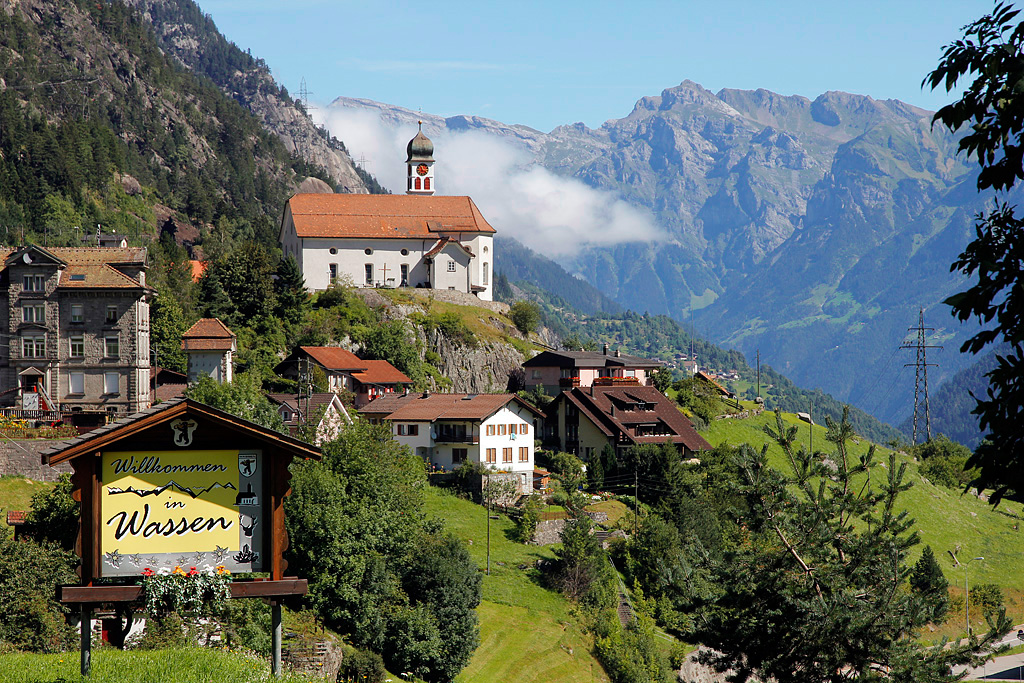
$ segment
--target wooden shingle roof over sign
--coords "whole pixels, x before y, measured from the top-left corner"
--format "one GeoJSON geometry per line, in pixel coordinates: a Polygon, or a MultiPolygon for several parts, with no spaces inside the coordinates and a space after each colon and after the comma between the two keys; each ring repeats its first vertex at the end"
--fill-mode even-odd
{"type": "Polygon", "coordinates": [[[222,565],[233,571],[267,571],[275,582],[284,578],[283,550],[287,547],[283,501],[290,491],[288,466],[294,458],[320,458],[319,448],[193,400],[174,399],[64,442],[42,453],[43,464],[71,463],[73,497],[81,503],[81,528],[76,548],[82,560],[80,571],[83,585],[91,585],[96,578],[137,576],[145,566],[157,571],[187,564],[203,570],[222,565]]]}
{"type": "Polygon", "coordinates": [[[410,238],[437,239],[441,234],[466,232],[492,234],[496,232],[469,196],[426,196],[339,194],[296,194],[289,200],[285,210],[290,215],[298,238],[410,238]]]}

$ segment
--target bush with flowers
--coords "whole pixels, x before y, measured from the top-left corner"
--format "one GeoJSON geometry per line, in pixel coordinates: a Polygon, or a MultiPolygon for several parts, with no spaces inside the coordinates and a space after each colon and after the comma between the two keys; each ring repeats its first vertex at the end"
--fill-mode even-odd
{"type": "Polygon", "coordinates": [[[195,615],[202,613],[215,614],[222,612],[230,595],[231,572],[221,565],[214,569],[202,572],[192,567],[187,571],[177,565],[171,572],[156,572],[148,567],[142,572],[143,580],[143,595],[146,611],[153,616],[160,616],[172,613],[195,615]]]}

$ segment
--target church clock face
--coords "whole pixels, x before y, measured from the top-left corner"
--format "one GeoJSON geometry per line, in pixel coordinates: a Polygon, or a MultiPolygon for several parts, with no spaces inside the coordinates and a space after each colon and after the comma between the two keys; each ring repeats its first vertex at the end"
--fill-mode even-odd
{"type": "Polygon", "coordinates": [[[425,164],[419,164],[416,169],[417,174],[421,176],[426,176],[429,171],[429,167],[425,164]]]}

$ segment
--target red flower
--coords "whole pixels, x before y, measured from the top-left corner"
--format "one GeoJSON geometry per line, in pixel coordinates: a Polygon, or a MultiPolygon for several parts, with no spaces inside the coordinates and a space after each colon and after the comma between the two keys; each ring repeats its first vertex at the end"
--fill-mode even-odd
{"type": "Polygon", "coordinates": [[[142,575],[148,578],[149,577],[153,576],[155,572],[151,569],[151,568],[147,567],[142,571],[142,575]]]}
{"type": "Polygon", "coordinates": [[[196,576],[198,573],[197,569],[193,565],[190,569],[188,576],[196,576]]]}

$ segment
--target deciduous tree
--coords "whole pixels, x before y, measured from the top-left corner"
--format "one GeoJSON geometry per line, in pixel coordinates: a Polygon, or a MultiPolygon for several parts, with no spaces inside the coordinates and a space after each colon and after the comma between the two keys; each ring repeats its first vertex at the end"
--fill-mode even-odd
{"type": "MultiPolygon", "coordinates": [[[[960,350],[975,353],[1001,339],[1009,345],[1006,352],[998,356],[996,368],[987,373],[990,387],[975,407],[981,429],[988,432],[988,440],[978,447],[967,465],[981,468],[973,486],[994,489],[989,501],[996,505],[1007,492],[1024,492],[1024,423],[1020,419],[1024,404],[1024,288],[1020,283],[1024,267],[1024,221],[1016,215],[1016,208],[997,194],[994,209],[977,216],[975,237],[950,268],[977,280],[966,290],[945,300],[960,321],[975,318],[986,327],[965,342],[960,350]]],[[[963,28],[964,38],[947,45],[939,64],[923,81],[927,86],[953,91],[963,79],[971,80],[958,100],[938,110],[932,121],[955,131],[967,128],[959,144],[961,152],[974,156],[981,167],[977,182],[979,191],[990,190],[1004,193],[1024,177],[1024,85],[1024,22],[1017,22],[1018,10],[1000,1],[992,12],[963,28]]]]}

